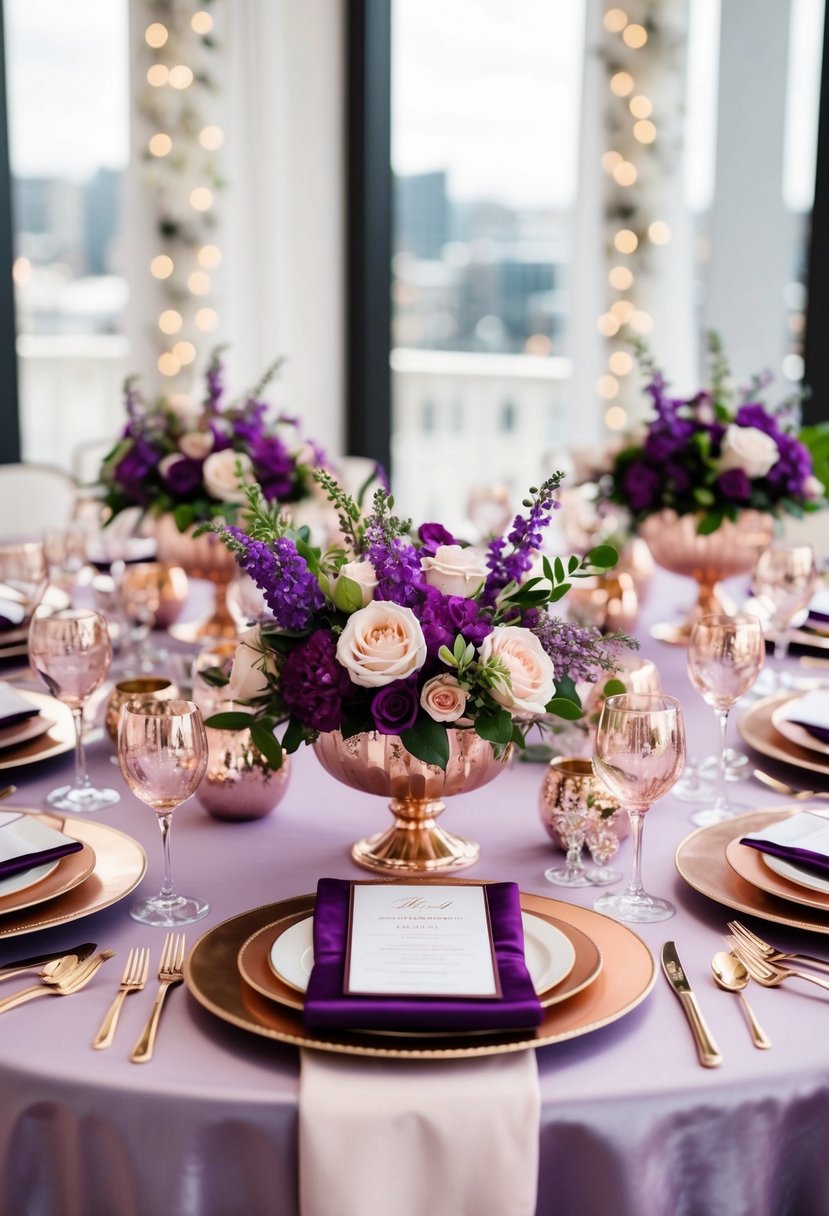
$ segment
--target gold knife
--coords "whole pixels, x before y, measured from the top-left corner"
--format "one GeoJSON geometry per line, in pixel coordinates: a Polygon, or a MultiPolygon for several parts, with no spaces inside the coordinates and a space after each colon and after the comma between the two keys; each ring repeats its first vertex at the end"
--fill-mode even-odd
{"type": "Polygon", "coordinates": [[[706,1023],[681,963],[674,942],[670,941],[663,945],[661,959],[663,970],[670,984],[678,998],[692,1030],[701,1064],[706,1067],[717,1067],[722,1063],[723,1057],[706,1023]]]}

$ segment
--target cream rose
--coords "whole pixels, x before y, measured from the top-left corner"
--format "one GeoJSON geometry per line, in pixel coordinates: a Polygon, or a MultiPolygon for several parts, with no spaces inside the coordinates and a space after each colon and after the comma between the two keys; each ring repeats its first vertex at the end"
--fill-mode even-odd
{"type": "Polygon", "coordinates": [[[527,628],[514,626],[501,626],[495,628],[484,640],[478,652],[480,662],[484,663],[495,656],[503,662],[509,674],[509,685],[499,684],[491,692],[492,698],[509,711],[513,718],[526,719],[542,715],[555,690],[555,675],[552,661],[543,649],[537,636],[527,628]]]}
{"type": "Polygon", "coordinates": [[[421,566],[427,583],[446,595],[470,598],[476,594],[483,584],[487,576],[488,570],[484,556],[473,548],[465,548],[459,545],[443,545],[437,547],[434,557],[425,557],[421,559],[421,566]]]}
{"type": "Polygon", "coordinates": [[[447,673],[429,679],[424,685],[421,693],[420,704],[431,718],[439,722],[457,722],[464,715],[469,693],[460,686],[455,676],[447,673]]]}
{"type": "Polygon", "coordinates": [[[804,496],[810,499],[821,498],[824,494],[824,486],[821,480],[814,475],[810,475],[805,481],[803,487],[804,496]]]}
{"type": "Polygon", "coordinates": [[[204,459],[213,449],[215,440],[212,431],[204,431],[199,430],[186,432],[179,440],[179,449],[186,456],[195,460],[204,459]]]}
{"type": "Polygon", "coordinates": [[[264,644],[262,640],[260,627],[256,625],[240,635],[233,659],[229,682],[224,691],[228,700],[248,700],[266,692],[269,686],[266,674],[275,675],[277,670],[274,655],[264,644]]]}
{"type": "Polygon", "coordinates": [[[374,591],[378,582],[375,570],[370,561],[363,560],[346,563],[340,567],[335,576],[329,577],[329,586],[333,597],[337,584],[342,577],[348,578],[359,586],[362,594],[362,607],[366,607],[374,599],[374,591]]]}
{"type": "Polygon", "coordinates": [[[420,624],[411,609],[386,601],[374,601],[350,617],[337,643],[336,658],[347,671],[352,682],[363,687],[379,687],[398,679],[404,679],[422,667],[426,657],[426,644],[420,624]]]}
{"type": "Polygon", "coordinates": [[[743,427],[732,424],[727,428],[722,444],[718,468],[720,473],[733,469],[742,469],[749,479],[763,478],[777,462],[780,455],[778,447],[773,438],[756,427],[743,427]]]}
{"type": "Polygon", "coordinates": [[[212,452],[205,460],[202,474],[205,487],[213,497],[225,502],[240,503],[245,502],[245,496],[239,485],[239,478],[237,474],[237,466],[241,466],[242,475],[246,483],[254,481],[252,461],[246,453],[241,453],[229,448],[216,452],[212,452]]]}

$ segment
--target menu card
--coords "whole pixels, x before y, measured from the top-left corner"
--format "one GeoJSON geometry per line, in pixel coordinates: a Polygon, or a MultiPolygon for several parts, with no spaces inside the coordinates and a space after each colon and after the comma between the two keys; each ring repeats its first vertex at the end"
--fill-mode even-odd
{"type": "Polygon", "coordinates": [[[501,996],[487,905],[481,885],[417,885],[358,883],[352,887],[345,992],[355,994],[490,998],[501,996]]]}

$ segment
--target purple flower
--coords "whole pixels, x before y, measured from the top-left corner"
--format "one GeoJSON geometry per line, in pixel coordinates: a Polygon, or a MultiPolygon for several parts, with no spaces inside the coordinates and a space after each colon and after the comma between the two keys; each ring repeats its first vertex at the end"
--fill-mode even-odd
{"type": "Polygon", "coordinates": [[[811,455],[805,445],[792,436],[784,433],[779,433],[774,436],[778,446],[779,458],[764,479],[767,485],[780,494],[791,497],[803,497],[805,481],[813,472],[811,455]]]}
{"type": "Polygon", "coordinates": [[[420,552],[422,556],[433,556],[439,546],[448,545],[453,545],[458,543],[449,531],[438,522],[422,523],[418,529],[418,536],[422,544],[420,552]]]}
{"type": "Polygon", "coordinates": [[[294,490],[294,463],[286,447],[277,436],[263,436],[248,450],[254,465],[255,475],[261,486],[266,499],[284,501],[290,498],[294,490]]]}
{"type": "Polygon", "coordinates": [[[233,436],[243,448],[249,447],[260,441],[265,432],[265,415],[268,408],[267,403],[248,402],[243,412],[234,417],[232,422],[233,436]]]}
{"type": "Polygon", "coordinates": [[[749,502],[751,494],[751,488],[749,480],[744,470],[740,468],[734,468],[724,472],[717,477],[716,484],[725,498],[738,503],[749,502]]]}
{"type": "Polygon", "coordinates": [[[155,469],[159,461],[159,453],[145,439],[138,437],[115,468],[113,474],[115,483],[131,498],[136,502],[142,504],[150,500],[153,491],[147,486],[148,477],[155,469]]]}
{"type": "Polygon", "coordinates": [[[623,477],[623,489],[628,506],[635,514],[650,510],[658,500],[659,492],[662,480],[660,472],[640,460],[636,460],[629,465],[623,477]]]}
{"type": "Polygon", "coordinates": [[[657,423],[652,426],[645,443],[644,452],[647,459],[657,464],[686,449],[688,442],[695,429],[692,421],[680,419],[671,415],[666,421],[657,423]]]}
{"type": "Polygon", "coordinates": [[[582,627],[554,616],[547,611],[531,610],[525,616],[525,623],[538,636],[543,648],[552,661],[557,682],[566,674],[576,682],[595,682],[601,670],[607,667],[607,647],[613,643],[604,643],[599,630],[593,626],[582,627]]]}
{"type": "Polygon", "coordinates": [[[253,540],[238,528],[227,528],[227,533],[245,547],[245,553],[237,556],[237,561],[250,575],[263,594],[265,601],[281,629],[299,632],[308,628],[314,612],[323,607],[325,600],[316,578],[290,538],[280,537],[270,546],[263,542],[253,540]]]}
{"type": "Polygon", "coordinates": [[[419,700],[416,685],[405,681],[394,681],[378,690],[372,699],[370,708],[377,731],[383,734],[394,735],[414,726],[419,710],[419,700]]]}
{"type": "Polygon", "coordinates": [[[214,354],[206,374],[208,392],[204,402],[204,407],[206,415],[218,413],[220,400],[224,390],[223,376],[224,372],[224,367],[217,350],[214,354]]]}
{"type": "Polygon", "coordinates": [[[744,427],[753,427],[778,440],[780,433],[776,418],[771,414],[759,403],[746,403],[739,408],[735,417],[735,424],[744,427]]]}
{"type": "Polygon", "coordinates": [[[185,498],[193,492],[202,483],[203,469],[203,461],[183,456],[168,464],[163,475],[164,484],[176,497],[185,498]]]}
{"type": "Polygon", "coordinates": [[[435,588],[427,587],[425,594],[425,601],[419,612],[419,617],[430,658],[436,658],[441,645],[445,645],[451,649],[457,636],[462,635],[466,641],[478,647],[493,627],[487,616],[482,615],[480,605],[475,601],[462,597],[444,595],[435,588]]]}
{"type": "Polygon", "coordinates": [[[420,555],[414,547],[398,538],[387,541],[380,530],[369,525],[366,529],[365,537],[368,544],[368,557],[377,575],[378,583],[374,595],[375,599],[390,601],[410,608],[422,602],[425,584],[420,565],[420,555]]]}
{"type": "Polygon", "coordinates": [[[502,538],[496,538],[489,542],[487,562],[490,571],[484,587],[483,601],[488,604],[494,603],[499,592],[511,581],[519,582],[532,566],[533,554],[543,543],[543,532],[549,523],[553,511],[562,505],[553,499],[553,492],[558,486],[558,478],[554,477],[544,484],[533,499],[527,517],[517,514],[506,541],[502,538]],[[507,541],[512,546],[510,550],[506,549],[507,541]]]}
{"type": "Polygon", "coordinates": [[[298,644],[288,655],[284,664],[281,681],[282,698],[287,710],[304,725],[319,731],[332,731],[341,726],[343,719],[343,698],[350,692],[351,682],[347,672],[336,660],[336,648],[333,636],[327,630],[319,629],[298,644]]]}

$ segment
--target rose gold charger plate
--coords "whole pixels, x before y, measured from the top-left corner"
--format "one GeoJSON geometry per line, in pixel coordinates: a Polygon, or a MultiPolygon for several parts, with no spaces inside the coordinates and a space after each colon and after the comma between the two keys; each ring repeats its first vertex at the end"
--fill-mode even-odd
{"type": "Polygon", "coordinates": [[[81,850],[61,858],[53,871],[37,882],[17,892],[0,897],[0,917],[29,908],[56,898],[66,893],[87,880],[92,873],[95,866],[96,859],[94,850],[88,843],[84,843],[81,850]]]}
{"type": "Polygon", "coordinates": [[[727,907],[778,924],[819,933],[829,933],[829,899],[824,907],[803,898],[815,894],[784,880],[764,866],[757,851],[740,846],[740,873],[729,862],[729,848],[738,837],[761,830],[804,808],[789,806],[753,811],[695,831],[679,844],[675,858],[676,868],[683,879],[698,892],[727,907]],[[742,858],[742,854],[752,854],[756,860],[742,858]]]}
{"type": "Polygon", "coordinates": [[[0,770],[10,770],[51,758],[73,750],[75,743],[74,725],[71,710],[65,705],[48,695],[23,689],[17,689],[20,695],[36,705],[41,713],[53,721],[47,731],[37,737],[0,751],[0,770]]]}
{"type": "MultiPolygon", "coordinates": [[[[143,878],[147,864],[146,854],[139,843],[124,833],[107,825],[84,818],[26,811],[21,813],[36,814],[45,823],[82,842],[86,848],[62,860],[68,862],[76,858],[87,858],[92,854],[93,864],[88,874],[60,891],[56,890],[35,905],[21,906],[5,911],[0,906],[0,939],[45,929],[95,913],[125,898],[143,878]]],[[[60,866],[38,886],[53,882],[57,885],[61,871],[60,866]]],[[[33,887],[19,893],[21,898],[35,891],[33,887]]]]}
{"type": "MultiPolygon", "coordinates": [[[[547,1045],[577,1037],[614,1022],[639,1005],[651,991],[656,977],[655,963],[646,943],[626,926],[592,910],[545,897],[521,893],[521,910],[553,921],[564,933],[569,928],[591,940],[604,963],[598,974],[567,999],[545,1008],[540,1027],[515,1032],[436,1036],[396,1035],[393,1039],[375,1032],[315,1032],[304,1026],[300,1010],[255,990],[240,976],[238,956],[248,940],[287,918],[306,917],[316,901],[312,893],[249,910],[210,929],[192,948],[185,966],[185,984],[198,1002],[218,1018],[247,1031],[291,1045],[342,1054],[391,1058],[448,1059],[503,1053],[547,1045]]],[[[299,994],[284,984],[284,993],[297,1004],[299,994]]],[[[577,972],[578,960],[563,985],[577,972]]]]}
{"type": "Polygon", "coordinates": [[[773,716],[780,707],[803,694],[786,692],[762,699],[747,709],[738,720],[738,729],[744,741],[758,753],[798,768],[829,776],[829,756],[822,760],[819,753],[785,738],[774,725],[773,716]]]}

